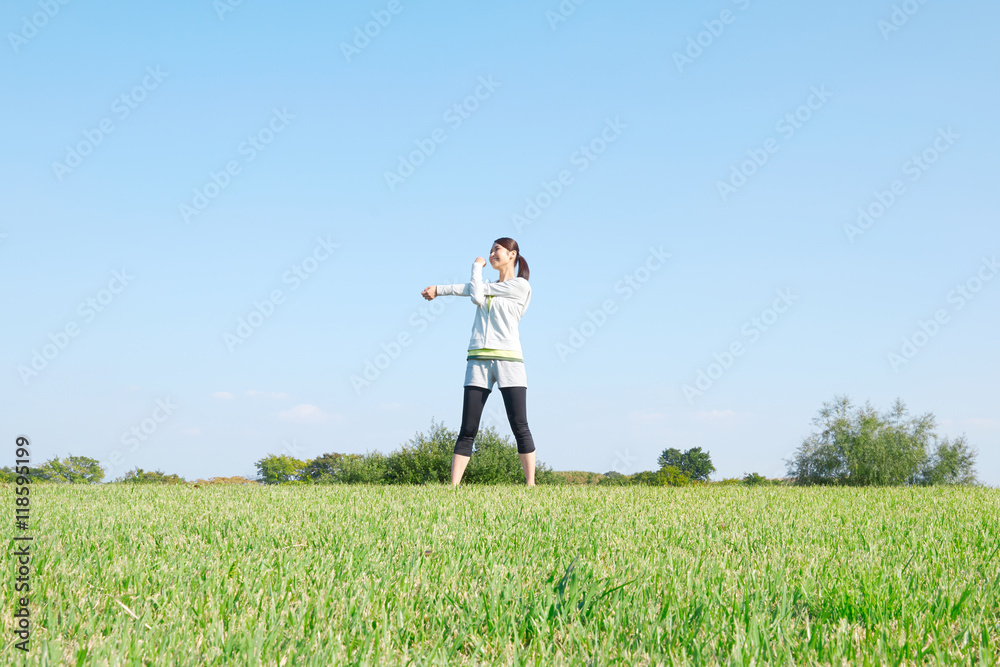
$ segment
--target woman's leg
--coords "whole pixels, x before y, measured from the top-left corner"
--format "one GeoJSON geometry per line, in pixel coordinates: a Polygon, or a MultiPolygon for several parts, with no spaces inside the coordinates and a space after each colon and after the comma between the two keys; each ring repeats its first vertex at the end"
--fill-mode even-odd
{"type": "Polygon", "coordinates": [[[526,479],[526,485],[530,487],[535,486],[535,448],[528,424],[526,413],[526,387],[522,386],[501,388],[509,423],[517,443],[517,447],[526,479]]]}
{"type": "Polygon", "coordinates": [[[464,389],[462,422],[454,450],[451,474],[451,482],[453,486],[458,486],[471,457],[473,443],[478,430],[485,403],[492,390],[481,387],[466,385],[464,389]]]}

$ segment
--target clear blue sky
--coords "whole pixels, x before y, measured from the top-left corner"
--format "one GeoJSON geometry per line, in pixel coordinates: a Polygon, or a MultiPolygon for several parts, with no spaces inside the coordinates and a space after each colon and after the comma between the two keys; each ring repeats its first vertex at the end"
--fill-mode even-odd
{"type": "MultiPolygon", "coordinates": [[[[4,443],[29,434],[37,463],[57,455],[119,456],[108,478],[137,466],[195,477],[254,473],[254,461],[269,453],[390,452],[437,420],[457,430],[474,305],[466,297],[420,298],[426,285],[468,281],[470,266],[499,236],[514,236],[531,268],[532,302],[521,323],[530,423],[539,459],[556,469],[643,471],[667,447],[708,449],[722,478],[754,471],[777,477],[824,402],[841,393],[886,411],[899,396],[914,415],[934,412],[942,435],[965,436],[979,451],[980,477],[1000,484],[1000,282],[989,262],[1000,255],[996,196],[1000,49],[993,35],[1000,7],[989,1],[892,3],[625,2],[556,2],[319,2],[43,3],[14,0],[1,9],[3,111],[0,277],[2,284],[0,415],[4,443]],[[350,380],[401,334],[409,343],[358,391],[350,380]],[[727,368],[709,366],[735,343],[743,345],[727,368]],[[608,303],[611,311],[600,327],[583,324],[608,303]],[[240,317],[259,324],[235,344],[240,317]],[[694,396],[699,370],[716,376],[694,396]],[[858,226],[859,207],[880,215],[858,226]],[[657,266],[650,249],[671,255],[657,266]]],[[[509,434],[500,393],[493,391],[483,421],[509,434]]]]}

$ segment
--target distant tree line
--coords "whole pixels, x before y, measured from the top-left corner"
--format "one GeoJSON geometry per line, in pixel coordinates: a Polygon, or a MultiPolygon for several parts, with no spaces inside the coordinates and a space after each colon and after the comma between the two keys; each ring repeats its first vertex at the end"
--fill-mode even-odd
{"type": "MultiPolygon", "coordinates": [[[[711,484],[741,484],[751,486],[773,484],[875,486],[962,484],[978,484],[975,467],[976,453],[963,435],[954,440],[934,434],[935,419],[932,413],[908,419],[906,406],[898,398],[890,411],[881,415],[868,403],[856,409],[844,395],[822,406],[813,422],[818,428],[803,441],[787,464],[789,478],[773,480],[754,472],[711,484]]],[[[236,476],[197,480],[197,484],[238,483],[293,484],[409,484],[450,483],[450,473],[457,432],[432,419],[430,433],[419,433],[398,450],[386,455],[376,452],[366,454],[326,453],[314,459],[302,460],[286,455],[268,455],[256,462],[257,480],[236,476]]],[[[578,471],[555,471],[536,461],[535,480],[537,484],[591,484],[601,486],[645,485],[677,487],[707,483],[715,469],[709,452],[697,447],[681,451],[675,448],[664,449],[657,460],[658,469],[626,475],[613,470],[603,474],[578,471]]],[[[463,476],[463,484],[523,484],[525,480],[515,443],[491,427],[481,428],[474,441],[473,456],[463,476]]],[[[71,455],[62,459],[57,457],[28,469],[31,482],[99,484],[106,476],[97,459],[71,455]]],[[[178,475],[135,468],[113,481],[117,483],[179,484],[187,481],[178,475]]],[[[10,466],[0,468],[0,482],[15,482],[18,476],[10,466]]]]}
{"type": "MultiPolygon", "coordinates": [[[[97,483],[102,481],[105,475],[104,471],[97,460],[89,457],[70,455],[62,459],[55,457],[37,466],[28,466],[29,472],[28,478],[32,482],[92,483],[97,483]]],[[[13,467],[6,466],[0,469],[0,482],[16,482],[18,475],[13,467]]]]}
{"type": "MultiPolygon", "coordinates": [[[[64,458],[55,457],[37,466],[28,466],[28,479],[33,483],[43,482],[85,484],[101,483],[104,479],[105,473],[98,460],[88,457],[70,455],[64,458]]],[[[111,481],[125,483],[157,483],[176,484],[186,482],[183,478],[175,474],[166,474],[161,471],[145,471],[141,468],[136,468],[111,481]]],[[[15,483],[19,475],[11,466],[0,467],[0,483],[15,483]]]]}

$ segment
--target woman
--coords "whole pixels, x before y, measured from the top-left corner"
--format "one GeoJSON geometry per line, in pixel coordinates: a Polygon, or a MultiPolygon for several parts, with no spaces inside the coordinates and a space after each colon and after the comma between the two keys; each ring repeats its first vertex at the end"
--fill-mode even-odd
{"type": "Polygon", "coordinates": [[[524,471],[527,487],[535,487],[535,449],[526,416],[526,377],[519,339],[518,324],[530,301],[529,269],[513,239],[505,237],[495,240],[490,253],[490,265],[499,271],[499,281],[484,283],[480,271],[487,261],[477,256],[472,268],[471,283],[428,286],[422,293],[425,299],[432,300],[437,296],[458,295],[469,296],[478,307],[467,356],[462,423],[455,447],[451,475],[452,486],[458,486],[471,457],[473,444],[486,401],[495,383],[499,386],[524,471]]]}

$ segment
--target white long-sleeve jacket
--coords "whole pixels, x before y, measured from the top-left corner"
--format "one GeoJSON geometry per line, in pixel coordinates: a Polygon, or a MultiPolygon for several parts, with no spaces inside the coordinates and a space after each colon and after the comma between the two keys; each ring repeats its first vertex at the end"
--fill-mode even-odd
{"type": "Polygon", "coordinates": [[[519,338],[518,323],[528,307],[531,297],[531,288],[528,280],[518,277],[498,282],[483,281],[482,266],[473,263],[471,281],[463,284],[436,285],[437,296],[450,295],[470,296],[477,307],[467,359],[500,359],[514,361],[523,361],[519,338]]]}

